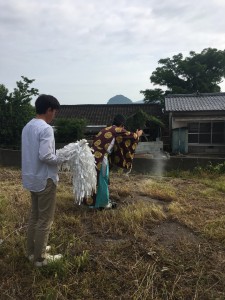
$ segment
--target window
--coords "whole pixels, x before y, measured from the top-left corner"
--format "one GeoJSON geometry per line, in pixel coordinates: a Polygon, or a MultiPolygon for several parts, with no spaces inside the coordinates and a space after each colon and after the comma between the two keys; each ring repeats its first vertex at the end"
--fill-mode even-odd
{"type": "Polygon", "coordinates": [[[198,133],[199,129],[199,123],[189,123],[188,131],[191,133],[198,133]]]}
{"type": "Polygon", "coordinates": [[[188,126],[188,143],[203,144],[224,144],[225,142],[225,122],[216,122],[210,121],[212,122],[201,122],[189,123],[188,126]]]}

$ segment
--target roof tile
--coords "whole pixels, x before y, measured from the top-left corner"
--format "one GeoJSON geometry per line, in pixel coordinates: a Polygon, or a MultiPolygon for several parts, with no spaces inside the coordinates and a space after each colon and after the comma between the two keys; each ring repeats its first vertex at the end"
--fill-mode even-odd
{"type": "Polygon", "coordinates": [[[218,111],[225,110],[225,93],[203,93],[199,94],[175,94],[167,95],[165,99],[165,111],[169,112],[170,111],[218,111]]]}
{"type": "Polygon", "coordinates": [[[126,118],[136,113],[140,110],[142,110],[150,115],[158,116],[162,116],[162,110],[159,104],[89,104],[83,105],[60,105],[60,109],[56,115],[56,118],[83,118],[87,119],[89,125],[108,125],[112,123],[113,119],[116,114],[123,114],[126,118]]]}

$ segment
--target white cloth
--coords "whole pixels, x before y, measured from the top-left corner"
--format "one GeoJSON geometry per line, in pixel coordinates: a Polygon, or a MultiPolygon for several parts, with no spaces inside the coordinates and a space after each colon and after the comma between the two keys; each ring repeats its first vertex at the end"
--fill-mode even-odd
{"type": "Polygon", "coordinates": [[[75,143],[71,143],[67,145],[63,148],[56,151],[57,155],[62,161],[66,159],[66,163],[63,164],[59,167],[63,170],[69,170],[72,176],[73,192],[74,193],[75,203],[81,204],[83,199],[91,196],[95,191],[96,193],[97,175],[95,161],[95,159],[91,149],[88,145],[87,141],[84,139],[75,143]]]}
{"type": "Polygon", "coordinates": [[[115,138],[113,138],[107,150],[107,153],[111,154],[110,153],[112,152],[115,142],[115,138]]]}
{"type": "Polygon", "coordinates": [[[29,122],[26,125],[23,129],[22,134],[22,176],[23,186],[30,191],[37,192],[44,190],[46,186],[48,178],[51,178],[56,185],[58,181],[58,169],[57,164],[61,162],[57,157],[55,153],[55,142],[53,128],[43,120],[34,118],[29,122]]]}
{"type": "Polygon", "coordinates": [[[107,150],[107,153],[104,155],[102,163],[102,173],[104,177],[106,175],[106,171],[108,163],[108,154],[111,154],[112,151],[115,143],[115,138],[113,138],[107,150]]]}

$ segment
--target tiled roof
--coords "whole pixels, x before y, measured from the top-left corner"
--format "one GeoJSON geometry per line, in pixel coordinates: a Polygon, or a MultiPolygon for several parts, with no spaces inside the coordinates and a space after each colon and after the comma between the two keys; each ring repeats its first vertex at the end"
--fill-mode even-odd
{"type": "Polygon", "coordinates": [[[124,115],[126,118],[136,113],[140,110],[144,111],[150,115],[158,116],[162,116],[162,110],[159,104],[154,104],[103,104],[99,105],[99,104],[94,105],[94,104],[88,105],[61,105],[59,110],[55,118],[84,118],[88,121],[88,125],[107,125],[111,124],[115,115],[120,114],[124,115]]]}
{"type": "Polygon", "coordinates": [[[169,112],[170,111],[218,111],[225,110],[225,93],[203,93],[199,94],[175,94],[167,95],[165,99],[165,111],[169,112]]]}

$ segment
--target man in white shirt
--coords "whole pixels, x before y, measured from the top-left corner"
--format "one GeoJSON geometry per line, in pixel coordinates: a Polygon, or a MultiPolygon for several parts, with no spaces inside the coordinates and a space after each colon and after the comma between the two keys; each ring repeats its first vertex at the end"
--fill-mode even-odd
{"type": "Polygon", "coordinates": [[[45,95],[43,94],[38,97],[35,103],[36,113],[36,117],[26,124],[22,132],[22,176],[23,186],[31,192],[31,209],[28,227],[27,247],[29,260],[34,262],[35,266],[44,266],[49,262],[62,257],[61,255],[56,255],[54,256],[46,254],[46,250],[50,229],[53,222],[56,200],[56,187],[58,180],[58,163],[61,163],[55,153],[55,142],[53,129],[49,124],[53,119],[57,110],[59,109],[60,105],[57,99],[50,95],[45,95]]]}

